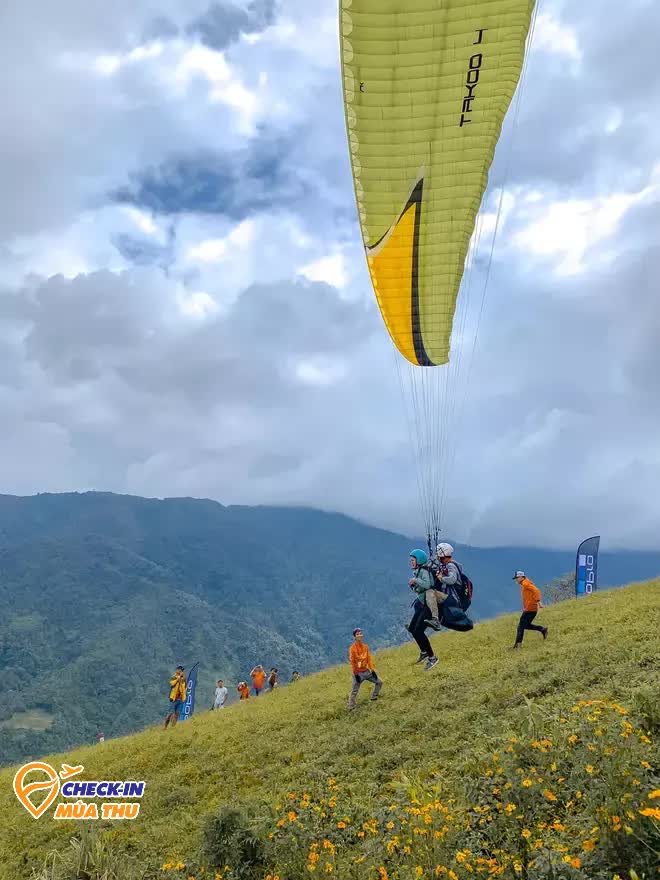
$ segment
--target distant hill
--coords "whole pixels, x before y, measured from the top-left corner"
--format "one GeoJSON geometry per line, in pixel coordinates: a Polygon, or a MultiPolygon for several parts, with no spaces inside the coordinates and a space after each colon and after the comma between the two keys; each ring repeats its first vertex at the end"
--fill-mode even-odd
{"type": "Polygon", "coordinates": [[[440,663],[430,674],[414,664],[417,652],[412,644],[375,653],[376,668],[384,683],[379,702],[370,704],[371,685],[363,685],[355,713],[346,711],[352,676],[346,662],[282,690],[218,712],[201,711],[173,730],[147,729],[135,735],[48,758],[50,765],[84,765],[83,780],[145,780],[146,787],[138,818],[133,822],[52,821],[55,804],[36,822],[19,804],[12,791],[13,768],[0,771],[0,806],[4,832],[0,840],[0,880],[108,880],[165,880],[169,878],[240,880],[303,880],[311,875],[364,880],[464,880],[481,877],[576,880],[649,879],[657,868],[658,740],[659,733],[657,636],[660,626],[660,581],[559,604],[541,612],[550,633],[548,640],[529,632],[520,651],[510,651],[515,614],[480,624],[470,633],[433,636],[440,663]],[[39,871],[49,853],[49,869],[39,871]]]}
{"type": "MultiPolygon", "coordinates": [[[[210,704],[214,680],[220,676],[233,686],[258,662],[278,667],[285,682],[294,668],[306,674],[343,659],[353,625],[362,625],[373,648],[404,642],[411,596],[407,588],[409,539],[341,516],[305,509],[225,506],[206,500],[180,499],[154,500],[100,493],[0,497],[0,664],[3,680],[3,719],[0,723],[0,764],[92,741],[100,727],[108,738],[134,731],[164,716],[168,677],[176,663],[201,662],[199,706],[210,704]]],[[[517,548],[491,549],[459,548],[460,556],[475,583],[474,617],[488,618],[518,608],[520,590],[510,578],[515,567],[524,566],[539,585],[571,569],[575,561],[572,553],[517,548]]],[[[640,580],[660,572],[660,553],[603,554],[600,571],[603,585],[640,580]]]]}

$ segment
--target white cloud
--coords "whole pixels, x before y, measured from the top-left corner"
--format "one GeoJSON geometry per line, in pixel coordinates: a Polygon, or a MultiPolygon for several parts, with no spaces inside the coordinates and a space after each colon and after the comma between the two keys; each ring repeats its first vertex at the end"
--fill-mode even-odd
{"type": "Polygon", "coordinates": [[[577,35],[573,29],[555,18],[551,12],[540,12],[537,17],[534,34],[534,47],[547,52],[565,56],[577,62],[581,60],[582,54],[577,35]]]}
{"type": "Polygon", "coordinates": [[[311,281],[318,282],[323,282],[340,289],[345,288],[348,282],[348,278],[344,255],[341,253],[324,256],[306,265],[299,269],[299,274],[311,281]]]}
{"type": "MultiPolygon", "coordinates": [[[[93,487],[159,495],[196,494],[245,503],[306,503],[331,507],[410,533],[420,528],[414,456],[386,330],[375,305],[355,215],[339,77],[336,0],[286,0],[275,24],[258,33],[240,33],[244,18],[211,20],[219,51],[208,48],[194,22],[208,12],[208,0],[117,0],[111,20],[76,0],[49,6],[26,0],[0,40],[14,82],[0,101],[0,286],[0,407],[9,430],[0,440],[0,490],[25,492],[93,487]]],[[[574,3],[555,0],[540,15],[512,153],[499,149],[482,218],[482,247],[472,268],[479,283],[490,248],[504,168],[509,172],[463,427],[455,433],[447,529],[482,542],[570,543],[598,509],[599,527],[635,547],[657,543],[659,460],[657,308],[658,136],[652,113],[660,93],[651,40],[659,11],[641,0],[574,3]]],[[[470,349],[481,289],[475,284],[466,325],[456,329],[452,354],[470,349]]],[[[449,374],[460,374],[457,356],[449,374]]]]}
{"type": "Polygon", "coordinates": [[[554,202],[544,206],[539,205],[538,213],[528,215],[526,226],[515,233],[513,242],[522,252],[544,257],[552,257],[557,275],[574,275],[584,272],[588,267],[590,254],[597,245],[615,236],[626,213],[637,204],[648,199],[657,199],[659,190],[658,185],[652,181],[647,187],[637,193],[618,193],[590,199],[572,199],[554,202]]]}

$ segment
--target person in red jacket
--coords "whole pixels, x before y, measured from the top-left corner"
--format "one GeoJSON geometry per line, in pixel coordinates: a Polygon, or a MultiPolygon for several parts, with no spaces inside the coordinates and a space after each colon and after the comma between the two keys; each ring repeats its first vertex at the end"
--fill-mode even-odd
{"type": "Polygon", "coordinates": [[[349,699],[349,710],[355,709],[358,694],[361,684],[365,681],[369,681],[375,685],[370,699],[373,701],[377,700],[383,683],[376,673],[371,655],[368,647],[363,640],[363,631],[357,627],[353,632],[354,642],[349,649],[349,660],[351,664],[353,675],[353,684],[349,699]]]}
{"type": "Polygon", "coordinates": [[[547,638],[548,628],[533,624],[533,621],[536,616],[538,610],[543,607],[541,599],[541,593],[532,581],[527,577],[523,571],[517,570],[512,578],[520,584],[522,596],[523,610],[519,621],[514,649],[519,648],[523,640],[525,630],[530,630],[540,632],[543,636],[544,640],[547,638]]]}

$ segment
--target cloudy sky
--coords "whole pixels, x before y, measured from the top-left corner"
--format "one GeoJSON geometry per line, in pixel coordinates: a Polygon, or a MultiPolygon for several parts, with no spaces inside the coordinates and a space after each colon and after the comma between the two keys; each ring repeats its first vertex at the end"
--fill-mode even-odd
{"type": "MultiPolygon", "coordinates": [[[[0,97],[0,491],[13,494],[99,489],[151,496],[202,496],[228,503],[307,504],[339,511],[410,534],[420,530],[420,510],[410,418],[391,345],[375,306],[358,232],[342,109],[336,0],[116,0],[109,6],[84,0],[12,0],[0,9],[0,48],[8,85],[0,97]]],[[[510,114],[491,175],[471,295],[465,301],[467,328],[481,315],[474,358],[470,334],[455,344],[456,405],[444,509],[447,533],[472,543],[568,546],[598,531],[605,546],[655,547],[660,529],[660,126],[656,120],[660,83],[656,60],[660,10],[655,0],[541,0],[517,117],[510,114]],[[499,199],[502,209],[483,308],[480,300],[499,199]]]]}

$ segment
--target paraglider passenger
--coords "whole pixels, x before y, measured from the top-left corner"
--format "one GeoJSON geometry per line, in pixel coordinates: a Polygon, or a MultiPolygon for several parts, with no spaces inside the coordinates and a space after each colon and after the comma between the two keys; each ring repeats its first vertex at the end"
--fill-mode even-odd
{"type": "Polygon", "coordinates": [[[370,701],[377,701],[383,683],[376,673],[371,655],[368,646],[363,640],[363,632],[359,627],[353,630],[354,641],[349,650],[349,661],[351,665],[353,674],[353,684],[349,699],[348,709],[352,710],[356,708],[356,701],[361,684],[366,681],[373,682],[374,686],[370,701]]]}
{"type": "Polygon", "coordinates": [[[425,551],[417,549],[412,551],[410,555],[411,567],[413,571],[413,576],[409,581],[409,586],[418,594],[418,598],[426,604],[431,612],[431,618],[426,623],[436,629],[440,629],[438,606],[447,596],[435,588],[434,575],[430,569],[428,556],[425,551]]]}
{"type": "Polygon", "coordinates": [[[169,699],[170,707],[165,719],[165,730],[167,727],[171,719],[172,726],[175,726],[178,720],[180,712],[186,700],[187,692],[187,685],[184,667],[179,665],[170,681],[170,692],[169,699]]]}
{"type": "Polygon", "coordinates": [[[513,647],[515,649],[519,648],[522,643],[525,629],[540,632],[543,636],[544,641],[547,638],[548,628],[533,624],[533,621],[536,616],[538,610],[543,607],[541,599],[541,593],[532,581],[525,575],[524,571],[517,570],[512,578],[519,583],[521,588],[523,607],[523,611],[520,618],[517,631],[516,640],[513,647]]]}

